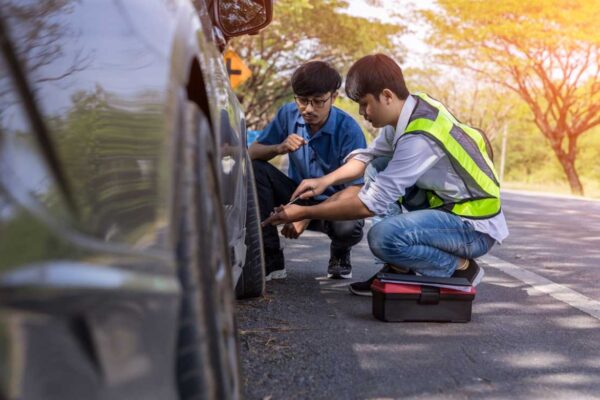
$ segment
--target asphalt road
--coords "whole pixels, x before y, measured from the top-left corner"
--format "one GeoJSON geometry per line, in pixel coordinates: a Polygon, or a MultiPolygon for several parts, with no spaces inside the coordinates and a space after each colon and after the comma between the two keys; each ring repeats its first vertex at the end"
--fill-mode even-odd
{"type": "MultiPolygon", "coordinates": [[[[430,323],[383,323],[371,317],[371,298],[352,296],[347,290],[347,281],[325,280],[329,241],[325,235],[307,232],[299,240],[285,240],[288,279],[267,283],[267,295],[261,299],[239,302],[238,315],[246,399],[600,399],[600,202],[554,197],[544,197],[512,192],[504,194],[504,208],[512,236],[479,262],[487,272],[474,303],[472,322],[465,324],[430,323]]],[[[378,270],[364,240],[353,252],[354,279],[365,279],[378,270]]]]}

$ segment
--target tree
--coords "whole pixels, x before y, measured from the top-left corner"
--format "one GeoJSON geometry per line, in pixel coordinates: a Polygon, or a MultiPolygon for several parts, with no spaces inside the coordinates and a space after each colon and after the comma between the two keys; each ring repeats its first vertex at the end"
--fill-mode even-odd
{"type": "Polygon", "coordinates": [[[468,125],[482,130],[490,141],[494,141],[514,117],[515,96],[503,88],[473,79],[468,79],[463,72],[460,79],[449,75],[442,70],[430,68],[409,68],[403,72],[410,83],[409,88],[411,92],[422,91],[427,93],[447,106],[452,113],[462,122],[468,125]]]}
{"type": "MultiPolygon", "coordinates": [[[[127,99],[107,91],[97,84],[94,90],[75,92],[71,98],[71,105],[67,113],[50,118],[47,123],[52,129],[55,146],[67,174],[78,209],[80,219],[101,232],[107,232],[112,225],[118,226],[121,220],[134,221],[139,224],[150,223],[156,218],[154,202],[158,193],[158,175],[167,169],[158,167],[162,161],[157,149],[161,148],[163,140],[163,110],[159,102],[155,101],[160,95],[151,91],[140,92],[127,99]]],[[[131,226],[139,226],[132,222],[131,226]]]]}
{"type": "Polygon", "coordinates": [[[405,29],[401,26],[389,24],[349,15],[343,12],[349,3],[341,0],[278,0],[274,5],[274,19],[271,25],[258,35],[241,37],[233,40],[231,45],[249,65],[252,72],[251,78],[238,89],[246,110],[248,127],[261,128],[266,124],[278,106],[292,96],[289,79],[294,69],[304,62],[311,59],[319,59],[330,62],[337,67],[340,72],[344,72],[354,60],[367,54],[379,51],[388,53],[400,60],[402,48],[393,40],[405,29]]]}
{"type": "Polygon", "coordinates": [[[6,30],[13,45],[17,45],[15,49],[17,57],[26,71],[29,79],[36,83],[50,81],[58,81],[76,72],[87,68],[91,59],[91,54],[84,54],[82,49],[74,52],[74,58],[70,60],[64,60],[63,68],[57,71],[56,75],[39,75],[43,69],[61,57],[65,57],[63,47],[68,41],[71,46],[76,42],[73,37],[77,35],[64,26],[60,17],[73,12],[77,2],[73,0],[60,0],[40,2],[25,2],[13,0],[0,0],[0,4],[5,15],[6,30]]]}
{"type": "Polygon", "coordinates": [[[577,142],[581,135],[600,125],[600,37],[597,33],[597,16],[600,12],[600,1],[543,0],[490,2],[479,0],[439,0],[437,9],[421,12],[433,28],[429,42],[440,49],[442,62],[475,71],[491,81],[504,86],[516,93],[527,105],[533,116],[534,123],[548,141],[563,169],[573,193],[582,195],[584,190],[575,167],[577,152],[577,142]]]}

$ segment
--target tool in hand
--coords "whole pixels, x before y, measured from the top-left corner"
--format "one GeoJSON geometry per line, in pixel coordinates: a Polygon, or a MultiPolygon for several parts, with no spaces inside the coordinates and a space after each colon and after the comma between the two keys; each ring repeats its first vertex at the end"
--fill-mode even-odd
{"type": "Polygon", "coordinates": [[[283,207],[285,207],[293,204],[299,200],[300,200],[300,196],[298,196],[294,198],[283,207]]]}
{"type": "MultiPolygon", "coordinates": [[[[286,207],[295,203],[299,200],[300,200],[300,196],[298,196],[294,198],[289,202],[283,206],[277,207],[272,211],[269,217],[269,218],[277,212],[276,210],[283,208],[281,207],[286,207]]],[[[268,219],[268,217],[266,220],[261,222],[261,226],[263,227],[266,226],[265,223],[268,219]]]]}

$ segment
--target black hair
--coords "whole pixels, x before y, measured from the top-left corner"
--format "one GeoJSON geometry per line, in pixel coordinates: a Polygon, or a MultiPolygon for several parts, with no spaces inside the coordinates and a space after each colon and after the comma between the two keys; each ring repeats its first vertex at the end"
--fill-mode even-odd
{"type": "Polygon", "coordinates": [[[291,80],[292,88],[295,95],[302,96],[311,96],[324,94],[330,92],[334,92],[340,88],[342,79],[339,73],[328,63],[321,61],[310,61],[303,64],[294,71],[291,80]]]}
{"type": "Polygon", "coordinates": [[[348,97],[354,101],[358,102],[361,97],[371,94],[378,100],[383,90],[387,88],[397,95],[399,99],[404,100],[408,97],[409,92],[406,86],[401,68],[393,59],[383,54],[376,54],[363,57],[354,63],[350,68],[346,78],[345,90],[348,97]]]}

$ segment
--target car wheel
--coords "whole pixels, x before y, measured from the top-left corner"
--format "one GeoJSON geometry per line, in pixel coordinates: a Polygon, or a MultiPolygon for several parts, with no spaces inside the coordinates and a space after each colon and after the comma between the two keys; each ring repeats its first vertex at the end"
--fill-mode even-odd
{"type": "Polygon", "coordinates": [[[221,201],[215,165],[214,145],[207,117],[192,103],[186,110],[187,118],[180,152],[182,167],[186,170],[180,180],[180,236],[178,245],[179,273],[182,284],[182,297],[177,348],[177,377],[180,399],[239,399],[241,391],[238,342],[234,312],[234,301],[230,261],[228,256],[224,215],[221,201]]]}
{"type": "Polygon", "coordinates": [[[252,165],[247,153],[246,153],[247,175],[246,173],[247,187],[246,230],[245,244],[246,246],[246,258],[245,263],[242,269],[242,273],[236,285],[236,294],[239,299],[263,296],[265,289],[265,273],[264,254],[258,202],[252,165]]]}

